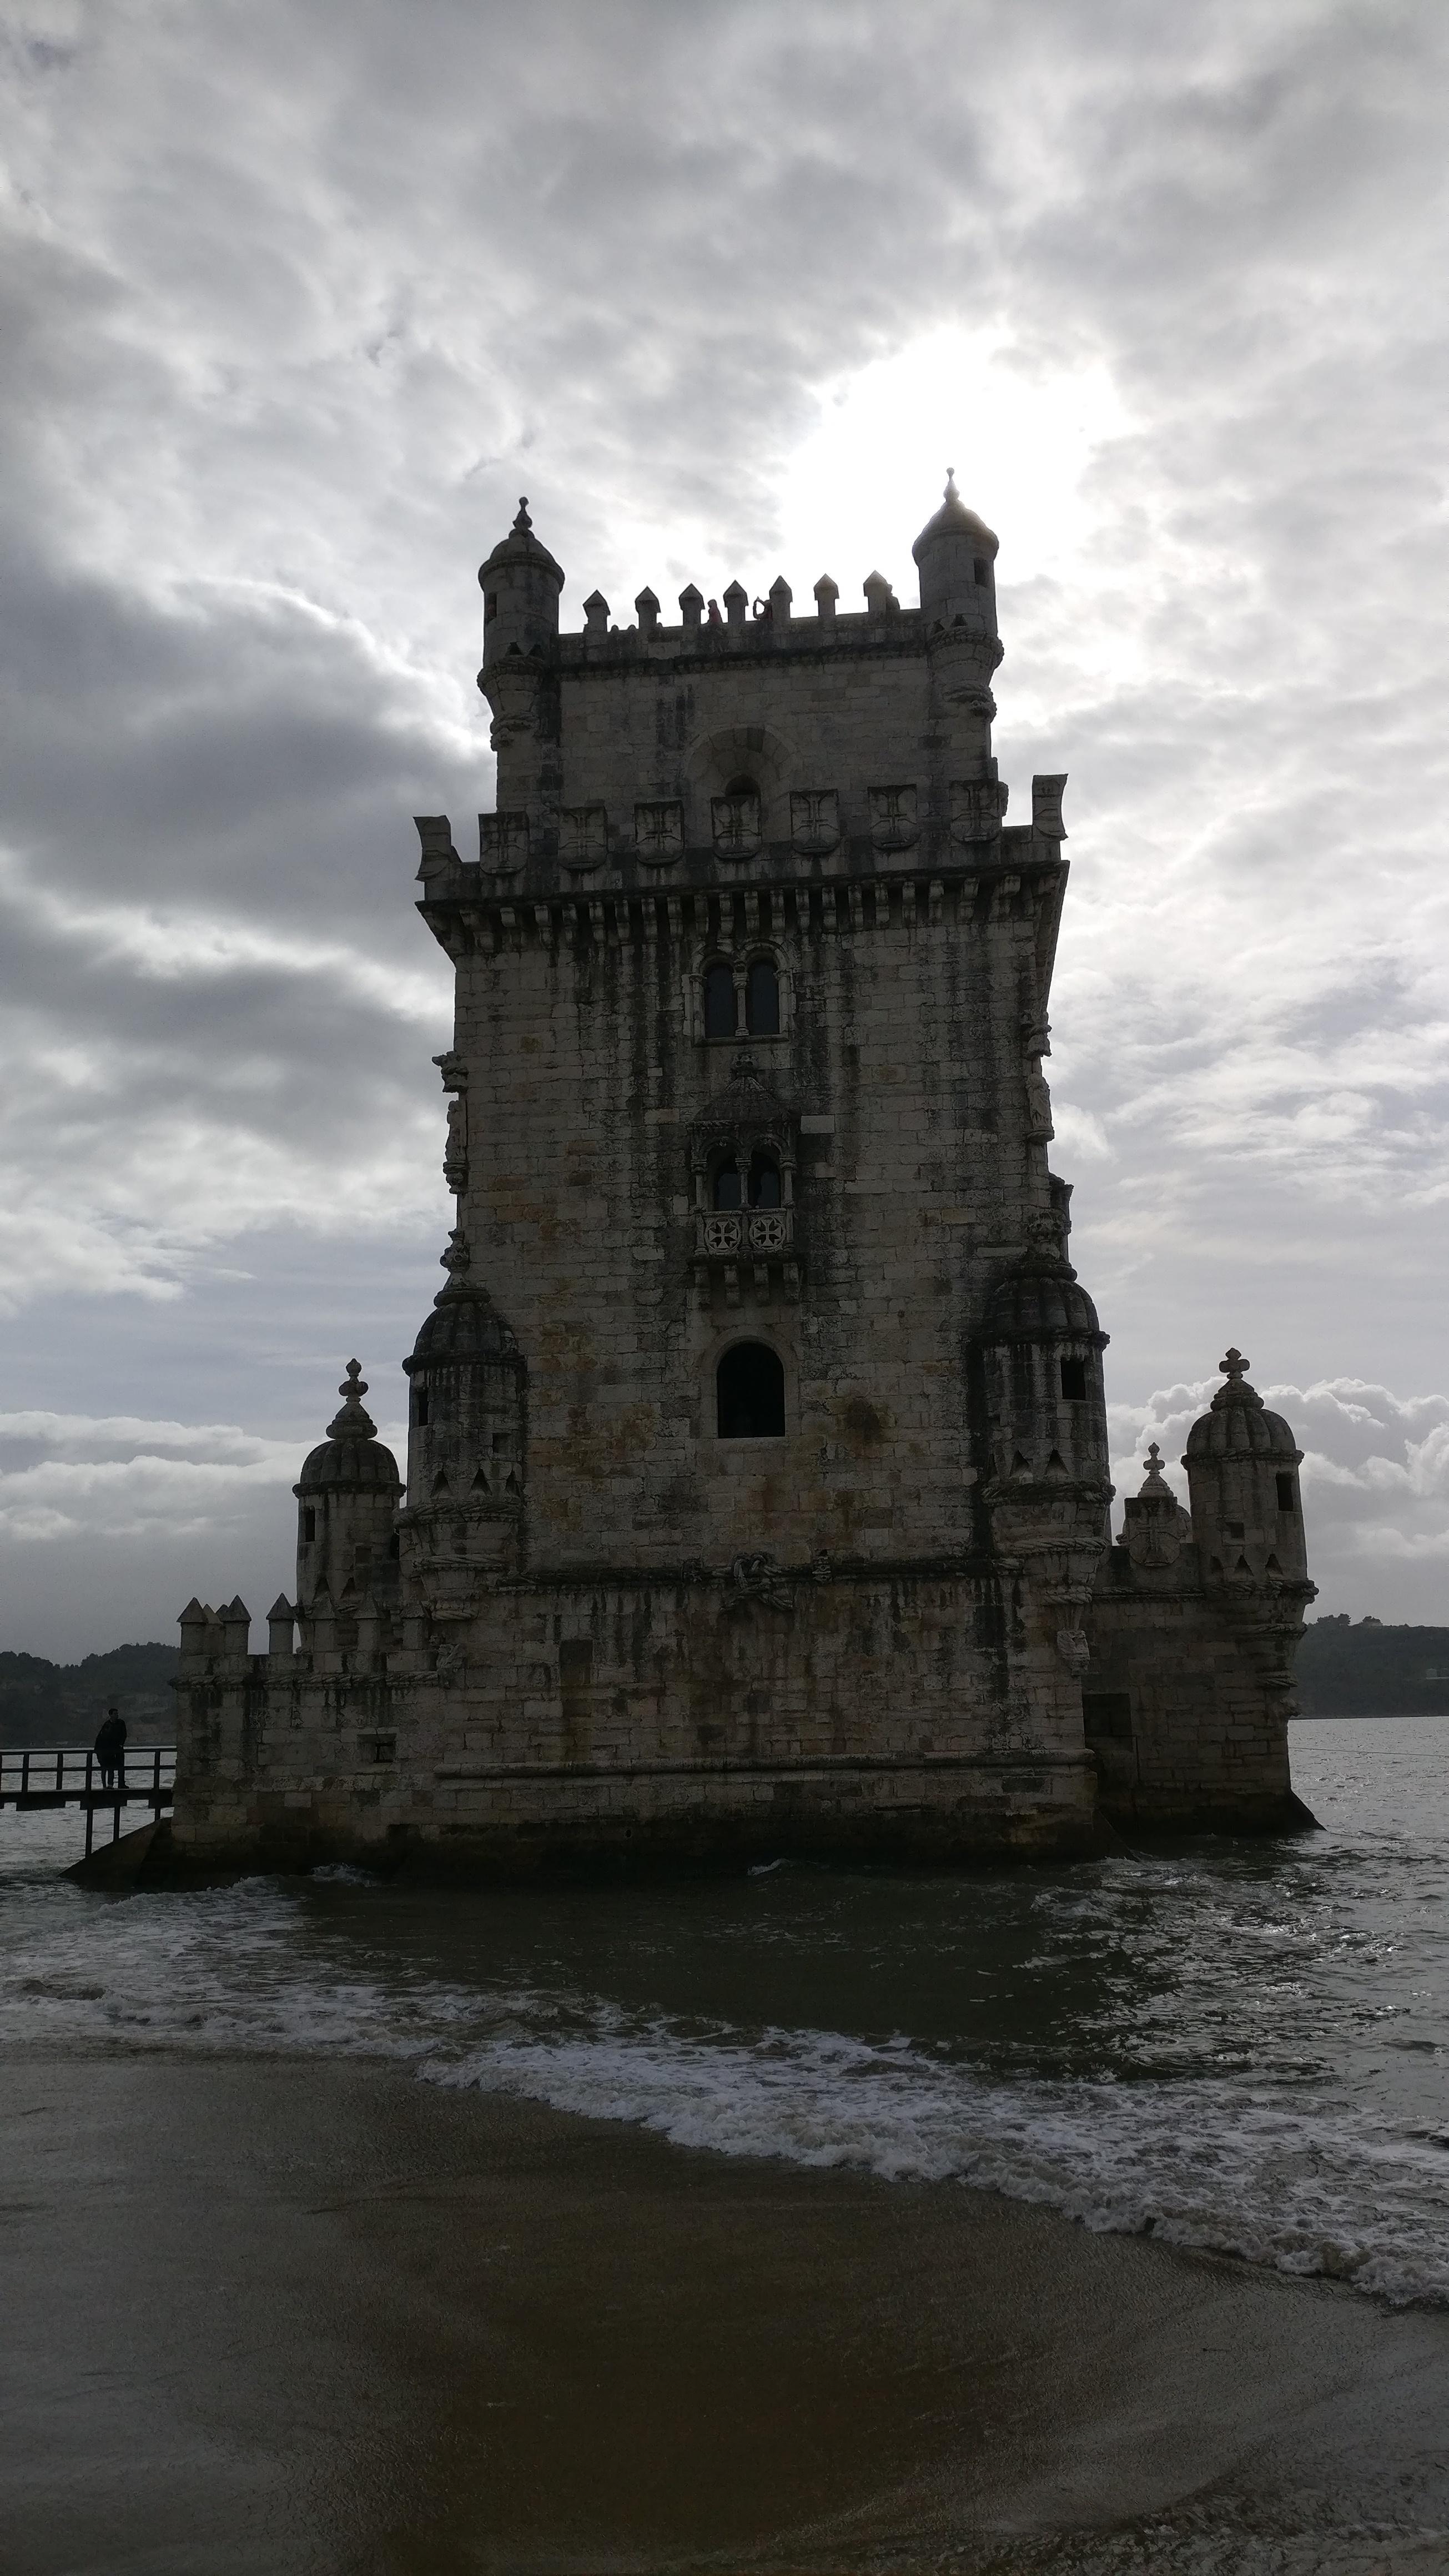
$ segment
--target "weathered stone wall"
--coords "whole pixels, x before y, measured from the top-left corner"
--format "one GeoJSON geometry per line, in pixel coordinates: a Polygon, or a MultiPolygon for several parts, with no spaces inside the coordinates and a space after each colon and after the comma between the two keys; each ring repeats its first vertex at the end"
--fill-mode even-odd
{"type": "Polygon", "coordinates": [[[512,910],[488,905],[459,959],[456,1052],[468,1062],[468,1179],[460,1210],[474,1264],[530,1362],[527,1517],[532,1561],[562,1564],[602,1554],[644,1564],[768,1543],[795,1559],[824,1550],[911,1555],[972,1544],[972,1456],[962,1355],[993,1281],[1024,1251],[1026,1219],[1050,1208],[1046,1163],[1020,1027],[1022,981],[1034,981],[1043,914],[1060,896],[1054,850],[1038,869],[828,890],[791,887],[512,910]],[[746,1051],[798,1137],[785,1259],[702,1262],[691,1130],[746,1051]],[[762,1338],[786,1361],[787,1433],[783,1442],[719,1443],[714,1426],[714,1366],[730,1341],[762,1338]],[[734,955],[775,961],[787,997],[781,1035],[705,1040],[699,995],[705,963],[734,955]]]}
{"type": "Polygon", "coordinates": [[[1092,1661],[1083,1686],[1087,1738],[1098,1764],[1102,1809],[1125,1826],[1245,1828],[1294,1822],[1288,1754],[1288,1720],[1294,1712],[1292,1663],[1311,1586],[1288,1585],[1276,1590],[1203,1583],[1191,1550],[1175,1568],[1156,1574],[1133,1567],[1124,1546],[1111,1549],[1087,1621],[1092,1661]]]}
{"type": "Polygon", "coordinates": [[[479,1624],[436,1640],[417,1619],[385,1647],[359,1641],[355,1622],[303,1623],[303,1651],[250,1657],[238,1630],[191,1631],[179,1685],[188,1761],[174,1827],[179,1851],[199,1863],[253,1850],[280,1860],[345,1856],[527,1868],[557,1858],[759,1856],[822,1847],[936,1856],[1084,1848],[1091,1839],[1092,1779],[1076,1713],[1013,1688],[1010,1649],[1022,1603],[994,1569],[941,1568],[893,1574],[693,1576],[658,1585],[622,1580],[502,1587],[479,1624]]]}

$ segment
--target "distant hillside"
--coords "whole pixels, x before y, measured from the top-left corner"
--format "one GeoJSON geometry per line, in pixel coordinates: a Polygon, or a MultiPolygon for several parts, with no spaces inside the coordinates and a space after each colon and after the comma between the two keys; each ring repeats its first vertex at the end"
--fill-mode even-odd
{"type": "Polygon", "coordinates": [[[178,1649],[173,1644],[127,1644],[67,1666],[19,1652],[0,1651],[0,1745],[90,1744],[109,1704],[118,1706],[132,1738],[137,1744],[175,1741],[175,1699],[169,1685],[177,1669],[178,1649]]]}
{"type": "Polygon", "coordinates": [[[1449,1714],[1449,1628],[1385,1625],[1367,1617],[1355,1626],[1346,1615],[1319,1619],[1308,1626],[1297,1653],[1295,1671],[1301,1712],[1304,1716],[1449,1714]]]}

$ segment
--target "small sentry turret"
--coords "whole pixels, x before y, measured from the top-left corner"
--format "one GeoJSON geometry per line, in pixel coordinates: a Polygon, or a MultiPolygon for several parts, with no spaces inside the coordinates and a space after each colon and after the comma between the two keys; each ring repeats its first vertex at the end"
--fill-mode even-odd
{"type": "Polygon", "coordinates": [[[1209,1411],[1192,1425],[1182,1461],[1188,1476],[1193,1531],[1204,1581],[1263,1584],[1306,1580],[1306,1547],[1298,1472],[1303,1457],[1285,1420],[1265,1407],[1262,1397],[1246,1382],[1247,1359],[1231,1347],[1221,1363],[1226,1382],[1214,1394],[1209,1411]]]}
{"type": "Polygon", "coordinates": [[[443,1260],[450,1274],[403,1365],[411,1384],[407,1507],[403,1525],[408,1557],[431,1593],[439,1567],[499,1566],[515,1560],[523,1515],[526,1466],[526,1369],[515,1337],[481,1284],[470,1279],[468,1247],[456,1229],[443,1260]]]}
{"type": "Polygon", "coordinates": [[[1036,1243],[1017,1269],[1000,1282],[990,1297],[980,1337],[985,1365],[988,1418],[996,1480],[1005,1487],[1016,1481],[1100,1486],[1106,1497],[1108,1442],[1101,1354],[1107,1343],[1090,1296],[1082,1288],[1062,1246],[1058,1211],[1040,1222],[1036,1243]]]}
{"type": "Polygon", "coordinates": [[[997,639],[994,566],[999,544],[997,536],[960,499],[951,469],[948,473],[943,502],[916,540],[911,551],[919,571],[921,609],[928,627],[938,622],[948,625],[961,624],[997,639]]]}
{"type": "Polygon", "coordinates": [[[381,1597],[397,1588],[398,1552],[394,1521],[402,1490],[395,1457],[376,1437],[376,1427],[361,1403],[367,1388],[354,1358],[339,1390],[345,1401],[328,1428],[327,1439],[307,1456],[294,1492],[299,1504],[297,1546],[297,1600],[303,1610],[324,1590],[335,1603],[348,1595],[381,1597]]]}
{"type": "Polygon", "coordinates": [[[547,655],[559,632],[559,597],[565,577],[561,567],[535,536],[524,497],[509,534],[496,545],[479,570],[478,580],[484,595],[483,671],[510,653],[547,655]]]}

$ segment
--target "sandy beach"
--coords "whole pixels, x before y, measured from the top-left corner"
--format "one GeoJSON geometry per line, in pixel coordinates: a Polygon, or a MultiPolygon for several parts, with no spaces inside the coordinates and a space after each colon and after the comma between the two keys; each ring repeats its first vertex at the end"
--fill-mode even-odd
{"type": "Polygon", "coordinates": [[[419,2082],[378,2064],[122,2056],[12,2058],[5,2169],[4,2510],[7,2576],[303,2576],[452,2576],[455,2570],[821,2569],[1409,2571],[1449,2565],[1449,2317],[1386,2314],[1347,2293],[1080,2227],[954,2184],[907,2185],[682,2151],[639,2131],[419,2082]]]}

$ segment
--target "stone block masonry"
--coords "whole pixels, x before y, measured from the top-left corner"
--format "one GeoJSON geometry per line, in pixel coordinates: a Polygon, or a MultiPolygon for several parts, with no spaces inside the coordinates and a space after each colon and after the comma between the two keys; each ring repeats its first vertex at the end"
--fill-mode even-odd
{"type": "Polygon", "coordinates": [[[916,546],[921,606],[903,609],[877,574],[853,617],[827,578],[801,620],[782,581],[751,617],[736,585],[719,612],[690,586],[672,628],[647,589],[622,635],[595,592],[581,634],[559,633],[560,571],[521,513],[480,574],[499,801],[465,860],[446,816],[421,819],[421,914],[457,971],[443,1166],[458,1207],[443,1287],[410,1355],[406,1486],[364,1411],[356,1362],[338,1416],[299,1479],[296,1594],[273,1605],[268,1655],[251,1657],[244,1605],[184,1614],[175,1846],[194,1866],[342,1854],[489,1870],[743,1860],[797,1847],[947,1860],[1089,1849],[1099,1819],[1284,1822],[1289,1667],[1308,1586],[1291,1435],[1233,1372],[1189,1462],[1192,1522],[1145,1489],[1111,1547],[1102,1330],[1067,1256],[1070,1187],[1049,1171],[1048,998],[1066,881],[1061,776],[1033,780],[1030,822],[1010,824],[992,750],[996,538],[949,490],[916,546]]]}

